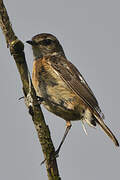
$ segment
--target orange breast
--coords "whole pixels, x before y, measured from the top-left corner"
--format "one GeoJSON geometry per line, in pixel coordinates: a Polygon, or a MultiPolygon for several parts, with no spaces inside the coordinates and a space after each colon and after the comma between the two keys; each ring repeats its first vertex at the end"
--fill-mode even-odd
{"type": "Polygon", "coordinates": [[[32,81],[35,89],[38,96],[45,98],[46,100],[43,104],[48,110],[65,119],[70,118],[72,119],[70,120],[79,119],[81,113],[85,107],[81,100],[76,95],[66,84],[61,78],[57,72],[56,72],[45,58],[41,59],[39,59],[34,61],[33,64],[32,81]],[[74,110],[74,114],[73,112],[74,110]]]}
{"type": "Polygon", "coordinates": [[[38,72],[39,72],[41,68],[40,69],[41,65],[41,60],[35,60],[33,61],[33,65],[32,78],[32,82],[36,91],[37,88],[38,86],[39,81],[38,83],[38,72]]]}

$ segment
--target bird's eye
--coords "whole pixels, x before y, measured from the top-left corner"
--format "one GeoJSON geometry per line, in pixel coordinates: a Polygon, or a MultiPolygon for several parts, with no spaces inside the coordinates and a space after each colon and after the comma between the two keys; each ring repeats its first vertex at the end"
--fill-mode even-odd
{"type": "Polygon", "coordinates": [[[52,42],[52,40],[48,39],[46,39],[40,42],[42,43],[39,44],[46,46],[51,44],[52,42]]]}

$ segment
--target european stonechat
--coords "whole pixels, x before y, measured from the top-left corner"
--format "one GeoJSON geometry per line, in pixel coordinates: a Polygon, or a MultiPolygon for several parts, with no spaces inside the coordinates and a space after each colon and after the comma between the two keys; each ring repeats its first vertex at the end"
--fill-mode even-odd
{"type": "Polygon", "coordinates": [[[66,128],[65,133],[61,142],[56,152],[58,154],[68,132],[71,127],[71,121],[81,120],[83,127],[85,131],[84,122],[87,122],[90,126],[94,127],[98,124],[111,139],[112,139],[116,146],[120,146],[117,140],[109,128],[105,124],[103,120],[104,116],[95,97],[95,96],[85,80],[78,70],[71,62],[67,60],[63,49],[61,45],[55,36],[46,33],[42,33],[35,36],[29,41],[26,42],[33,46],[32,47],[34,57],[32,77],[32,81],[37,95],[43,100],[42,103],[47,110],[53,113],[62,118],[66,121],[66,128]]]}

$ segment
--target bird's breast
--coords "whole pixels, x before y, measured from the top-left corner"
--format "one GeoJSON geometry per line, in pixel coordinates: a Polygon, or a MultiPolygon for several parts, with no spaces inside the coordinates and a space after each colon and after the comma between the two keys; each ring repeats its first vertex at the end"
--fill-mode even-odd
{"type": "Polygon", "coordinates": [[[63,118],[67,120],[67,118],[71,119],[72,120],[77,119],[75,120],[80,119],[80,111],[81,111],[86,107],[82,104],[84,103],[80,103],[80,99],[66,84],[61,78],[59,75],[53,68],[49,63],[50,62],[46,61],[43,57],[43,59],[35,60],[33,63],[32,81],[35,89],[38,96],[42,97],[46,100],[44,102],[43,100],[43,105],[50,111],[63,118]]]}

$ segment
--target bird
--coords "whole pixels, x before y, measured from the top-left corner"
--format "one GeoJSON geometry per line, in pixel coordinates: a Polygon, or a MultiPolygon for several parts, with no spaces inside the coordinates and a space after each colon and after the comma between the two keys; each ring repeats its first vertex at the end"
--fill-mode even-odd
{"type": "Polygon", "coordinates": [[[57,38],[53,35],[48,33],[41,33],[33,36],[31,40],[25,41],[32,46],[33,54],[34,57],[32,75],[32,82],[35,89],[37,95],[41,100],[41,104],[49,111],[60,117],[66,121],[66,127],[64,135],[56,151],[56,155],[58,155],[62,145],[68,133],[72,126],[71,121],[75,121],[79,120],[82,122],[83,128],[86,131],[84,124],[85,123],[92,127],[99,125],[108,136],[109,136],[116,146],[119,146],[119,143],[115,136],[112,132],[107,126],[104,121],[104,115],[101,110],[99,106],[98,102],[93,92],[84,78],[77,68],[67,59],[63,49],[60,43],[57,38]]]}

